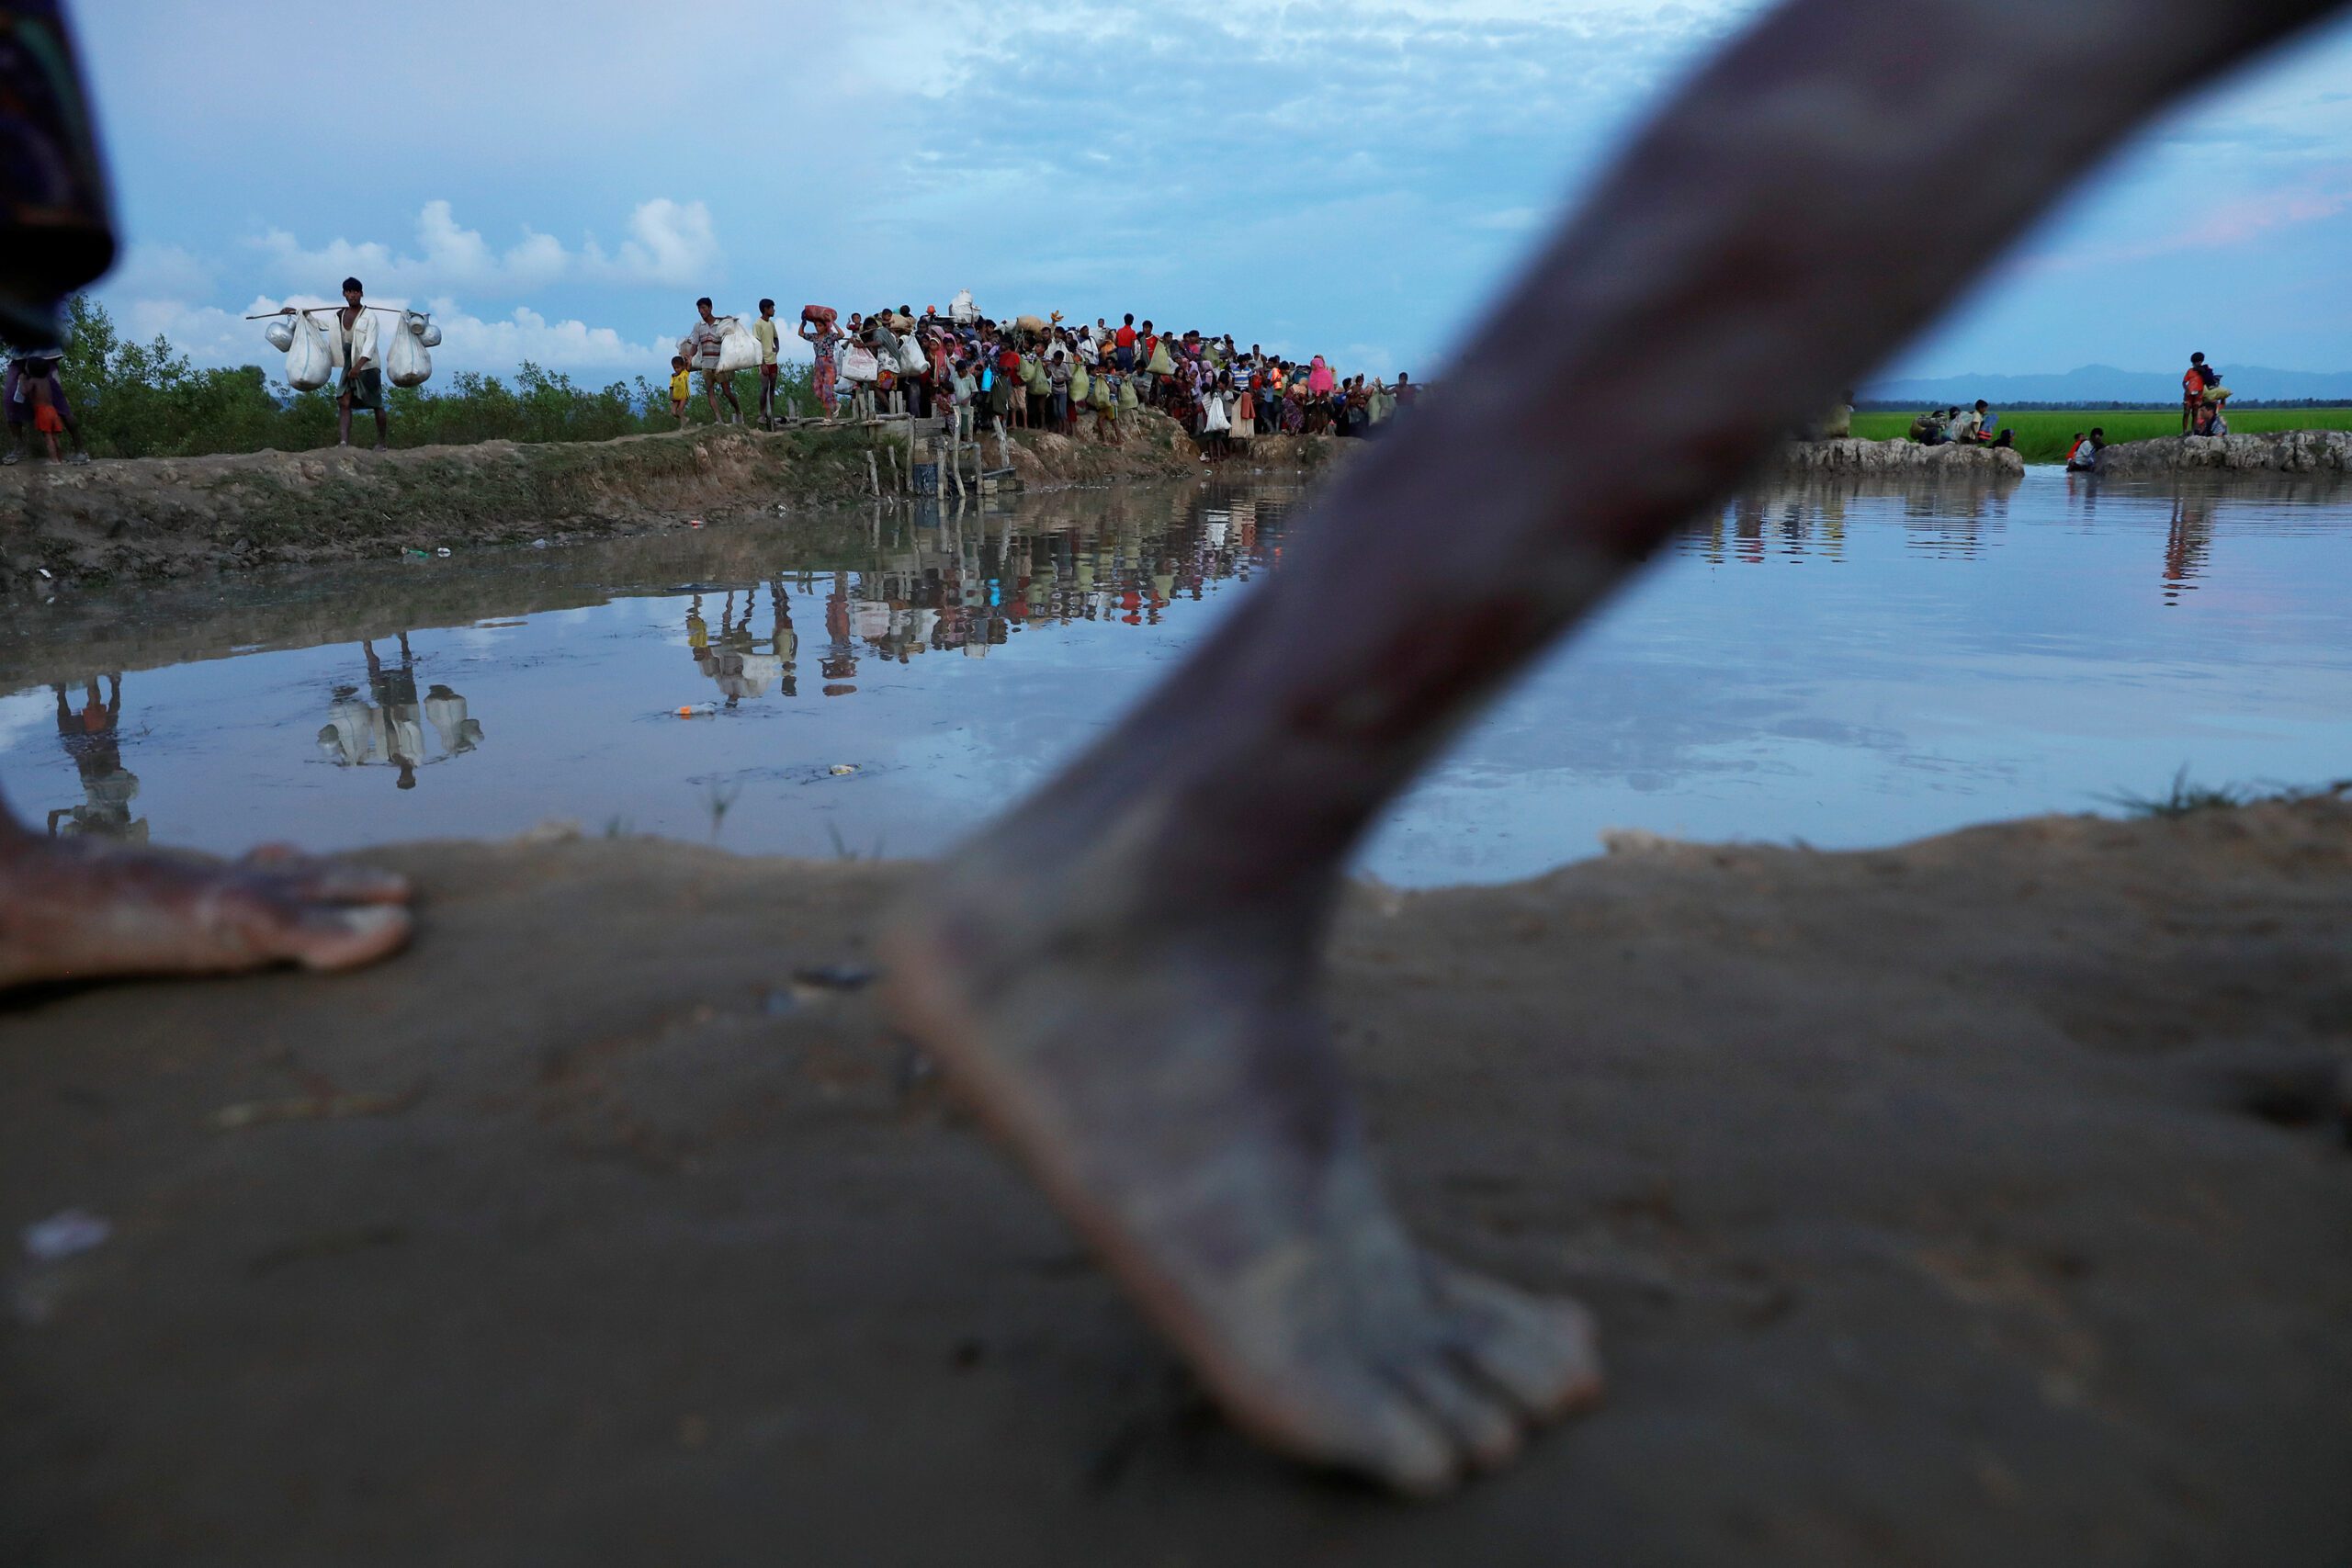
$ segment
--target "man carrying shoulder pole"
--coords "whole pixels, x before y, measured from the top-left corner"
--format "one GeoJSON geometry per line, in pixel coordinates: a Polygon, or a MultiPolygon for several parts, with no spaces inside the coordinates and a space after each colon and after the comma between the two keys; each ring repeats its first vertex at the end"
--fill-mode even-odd
{"type": "Polygon", "coordinates": [[[350,446],[353,410],[363,409],[372,412],[379,434],[374,451],[386,451],[389,445],[389,422],[383,400],[381,370],[378,361],[377,332],[373,315],[363,303],[363,286],[357,277],[345,277],[342,289],[345,302],[336,314],[337,344],[344,376],[338,398],[339,446],[350,446]]]}

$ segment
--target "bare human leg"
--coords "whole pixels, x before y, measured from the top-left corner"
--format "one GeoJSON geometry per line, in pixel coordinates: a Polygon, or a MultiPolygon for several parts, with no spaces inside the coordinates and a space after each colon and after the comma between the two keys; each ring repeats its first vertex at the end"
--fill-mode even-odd
{"type": "Polygon", "coordinates": [[[1730,491],[1775,440],[1898,345],[2082,170],[2139,120],[2193,85],[2333,7],[2324,0],[1996,0],[1956,33],[1946,7],[1916,0],[1795,0],[1752,29],[1680,96],[1467,343],[1527,333],[1537,375],[1449,377],[1449,396],[1346,471],[1294,559],[1111,737],[955,859],[888,938],[893,1004],[1239,1425],[1278,1450],[1426,1494],[1512,1454],[1525,1426],[1592,1399],[1600,1384],[1587,1315],[1441,1264],[1406,1237],[1385,1201],[1314,996],[1317,953],[1349,851],[1375,815],[1521,665],[1603,598],[1678,525],[1730,491]],[[1600,379],[1637,416],[1606,443],[1560,442],[1519,388],[1600,379]],[[1340,625],[1307,611],[1336,602],[1355,609],[1340,625]]]}
{"type": "Polygon", "coordinates": [[[264,848],[234,865],[31,834],[0,804],[0,989],[39,982],[78,982],[129,976],[239,972],[288,962],[326,971],[368,964],[398,949],[409,935],[408,883],[398,875],[303,857],[286,848],[264,848]]]}

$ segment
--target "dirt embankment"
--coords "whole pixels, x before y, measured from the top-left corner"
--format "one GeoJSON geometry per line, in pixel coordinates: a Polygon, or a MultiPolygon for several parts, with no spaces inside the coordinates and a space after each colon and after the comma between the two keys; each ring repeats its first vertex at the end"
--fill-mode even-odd
{"type": "Polygon", "coordinates": [[[1768,471],[1796,472],[1899,473],[1917,472],[1942,475],[2022,476],[2026,466],[2022,455],[2013,449],[1957,446],[1928,446],[1906,440],[1876,441],[1854,438],[1792,442],[1784,446],[1768,468],[1768,471]]]}
{"type": "Polygon", "coordinates": [[[2104,449],[2100,458],[2101,471],[2112,474],[2148,474],[2187,470],[2259,471],[2285,473],[2338,475],[2352,472],[2352,432],[2328,430],[2207,436],[2167,437],[2111,445],[2104,449]]]}
{"type": "Polygon", "coordinates": [[[76,1206],[111,1222],[111,1240],[46,1263],[14,1255],[0,1319],[0,1561],[78,1565],[628,1564],[791,1560],[820,1564],[1673,1563],[1748,1568],[2332,1564],[2352,1536],[2352,1164],[2343,1103],[2352,1050],[2352,806],[2324,799],[2155,822],[2044,818],[1856,855],[1620,840],[1615,855],[1513,887],[1351,897],[1333,948],[1335,1014],[1401,1203],[1419,1234],[1464,1261],[1595,1305],[1613,1376],[1609,1404],[1454,1502],[1416,1509],[1299,1478],[1225,1430],[1045,1207],[951,1109],[854,984],[885,900],[921,892],[923,868],[757,861],[645,840],[390,851],[425,892],[415,951],[363,975],[120,987],[16,999],[0,1011],[0,1225],[6,1235],[76,1206]]]}
{"type": "MultiPolygon", "coordinates": [[[[892,451],[904,462],[904,439],[888,429],[801,427],[774,434],[722,428],[571,445],[493,442],[470,446],[106,461],[81,468],[26,464],[0,470],[0,592],[46,592],[74,581],[163,579],[264,565],[397,557],[401,550],[514,546],[541,537],[592,537],[853,501],[868,493],[869,455],[888,487],[892,451]]],[[[1126,416],[1122,446],[1026,433],[1012,437],[1012,468],[1024,483],[1044,487],[1184,477],[1200,469],[1197,446],[1168,419],[1144,412],[1126,416]]],[[[1338,442],[1285,438],[1262,444],[1256,466],[1311,469],[1328,459],[1338,442]]],[[[998,446],[989,441],[985,455],[996,468],[998,446]]]]}

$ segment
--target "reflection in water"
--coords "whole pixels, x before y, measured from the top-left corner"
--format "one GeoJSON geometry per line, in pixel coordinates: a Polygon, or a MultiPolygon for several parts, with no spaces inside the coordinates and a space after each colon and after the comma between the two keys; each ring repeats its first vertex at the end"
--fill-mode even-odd
{"type": "Polygon", "coordinates": [[[696,665],[720,687],[727,709],[775,689],[784,700],[798,696],[791,595],[821,600],[824,639],[817,657],[823,697],[855,695],[863,667],[876,662],[901,666],[928,652],[980,660],[1026,629],[1090,622],[1157,627],[1178,598],[1201,601],[1211,585],[1227,581],[1244,582],[1271,561],[1260,544],[1279,527],[1283,503],[1256,497],[1219,497],[1216,504],[1169,513],[1110,502],[1111,526],[1099,525],[1102,502],[1081,511],[1050,504],[996,513],[926,509],[877,536],[856,567],[775,573],[765,585],[773,628],[765,640],[753,630],[757,589],[708,585],[691,596],[684,619],[688,643],[696,665]],[[705,601],[720,597],[718,633],[711,634],[705,601]]]}
{"type": "Polygon", "coordinates": [[[2213,529],[2213,502],[2210,492],[2192,494],[2185,493],[2176,496],[2165,546],[2164,602],[2168,605],[2178,604],[2181,593],[2196,591],[2196,579],[2203,575],[2213,529]]]}
{"type": "Polygon", "coordinates": [[[316,742],[322,757],[341,767],[381,765],[395,769],[397,789],[415,788],[417,769],[429,761],[448,760],[474,750],[484,736],[481,722],[469,716],[466,699],[445,684],[432,683],[420,702],[417,692],[414,657],[406,631],[398,634],[398,663],[387,667],[369,638],[362,642],[370,700],[361,700],[356,685],[334,685],[329,704],[329,722],[317,732],[316,742]],[[427,750],[424,726],[431,726],[438,744],[438,757],[427,750]]]}
{"type": "MultiPolygon", "coordinates": [[[[1760,490],[1714,512],[1678,538],[1676,550],[1716,564],[1761,565],[1773,558],[1844,558],[1848,505],[1862,494],[1885,493],[1883,480],[1837,476],[1810,477],[1792,486],[1760,490]]],[[[2007,525],[2010,502],[2019,481],[2006,476],[1990,479],[1942,478],[1913,483],[1901,491],[1906,545],[1934,558],[1974,560],[1999,543],[2007,525]]],[[[2267,486],[2260,476],[2238,476],[2226,492],[2198,475],[2169,494],[2170,516],[2163,554],[2159,598],[2164,604],[2175,605],[2206,576],[2218,511],[2225,500],[2274,503],[2280,496],[2328,503],[2331,493],[2304,485],[2267,486]]],[[[2097,526],[2102,480],[2068,474],[2064,482],[2069,520],[2087,533],[2097,526]]],[[[2126,493],[2143,501],[2145,491],[2126,493]]]]}
{"type": "Polygon", "coordinates": [[[718,637],[714,644],[703,612],[704,593],[691,596],[685,618],[689,649],[696,668],[718,686],[727,708],[736,708],[744,698],[761,699],[774,688],[786,700],[797,696],[797,655],[798,639],[792,623],[786,589],[780,578],[766,585],[772,620],[765,652],[752,626],[757,590],[743,589],[744,604],[740,623],[736,615],[736,591],[725,591],[718,637]]]}
{"type": "Polygon", "coordinates": [[[147,819],[130,818],[130,802],[139,794],[140,781],[122,765],[119,754],[119,725],[122,699],[119,672],[107,676],[107,694],[101,702],[97,677],[85,680],[83,707],[78,712],[72,707],[64,683],[52,685],[59,741],[76,767],[85,799],[80,805],[48,811],[48,826],[51,836],[86,835],[144,843],[149,836],[147,819]]]}
{"type": "Polygon", "coordinates": [[[1901,500],[1907,545],[1934,558],[1972,558],[2006,525],[2010,497],[2020,481],[2012,475],[1926,474],[1893,480],[1882,474],[1807,474],[1800,479],[1761,487],[1712,513],[1678,537],[1676,550],[1720,565],[1729,561],[1759,566],[1770,558],[1843,560],[1845,554],[1849,506],[1866,498],[1901,500]]]}
{"type": "MultiPolygon", "coordinates": [[[[66,601],[1,624],[0,775],[76,807],[51,813],[54,831],[144,833],[130,806],[148,796],[156,839],[230,852],[271,837],[329,849],[438,834],[512,835],[554,817],[698,839],[724,829],[729,848],[807,854],[938,852],[1038,783],[1166,675],[1287,547],[1291,492],[1206,483],[1035,495],[988,510],[863,511],[469,561],[236,579],[118,604],[66,601]],[[137,778],[117,754],[122,697],[90,670],[134,671],[137,778]],[[505,715],[492,750],[470,704],[505,715]],[[678,725],[682,704],[722,722],[678,725]]],[[[1766,489],[1695,521],[1659,567],[1500,704],[1383,824],[1363,863],[1391,881],[1422,883],[1526,874],[1590,851],[1601,829],[1627,827],[1702,839],[1800,837],[1824,846],[1886,841],[2022,811],[2083,809],[2191,766],[2200,781],[2330,779],[2352,740],[2352,611],[2330,587],[2352,570],[2352,504],[2302,489],[2078,480],[2046,473],[1997,484],[1818,475],[1766,489]]],[[[1345,605],[1291,605],[1289,615],[1346,614],[1345,605]]]]}

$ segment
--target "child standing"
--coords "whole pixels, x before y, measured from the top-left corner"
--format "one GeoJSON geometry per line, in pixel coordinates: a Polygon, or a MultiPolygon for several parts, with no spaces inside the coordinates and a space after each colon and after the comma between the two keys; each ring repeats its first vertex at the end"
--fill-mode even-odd
{"type": "Polygon", "coordinates": [[[673,356],[672,361],[673,374],[670,384],[671,411],[677,421],[679,428],[683,430],[687,423],[687,406],[690,396],[690,385],[687,361],[682,356],[673,356]]]}

